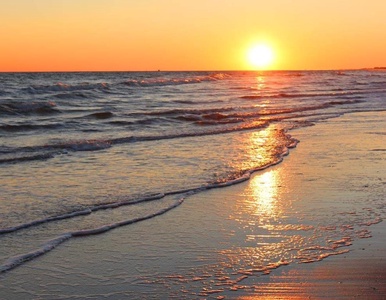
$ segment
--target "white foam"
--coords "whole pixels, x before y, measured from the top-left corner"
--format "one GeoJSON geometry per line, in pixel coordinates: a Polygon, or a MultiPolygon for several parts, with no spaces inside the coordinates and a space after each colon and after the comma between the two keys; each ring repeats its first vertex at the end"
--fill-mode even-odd
{"type": "Polygon", "coordinates": [[[90,214],[97,211],[101,210],[110,209],[116,208],[121,206],[139,204],[137,203],[146,202],[163,198],[166,194],[158,194],[146,197],[131,201],[124,201],[105,204],[100,205],[89,208],[82,210],[69,213],[57,216],[41,219],[11,227],[0,229],[0,234],[4,234],[13,232],[35,226],[45,223],[62,220],[90,214]]]}
{"type": "MultiPolygon", "coordinates": [[[[182,204],[186,196],[180,198],[173,204],[156,212],[142,217],[131,219],[126,220],[106,225],[96,228],[71,232],[66,233],[61,235],[54,239],[48,241],[39,248],[31,252],[13,257],[7,260],[4,264],[0,266],[0,273],[4,273],[9,271],[21,265],[26,262],[30,261],[37,257],[42,255],[52,250],[59,245],[73,237],[80,237],[87,236],[104,233],[119,227],[139,222],[145,220],[150,219],[163,214],[182,204]]],[[[150,197],[146,198],[149,199],[150,197]]]]}
{"type": "Polygon", "coordinates": [[[50,251],[59,245],[72,237],[72,233],[67,233],[58,237],[47,242],[41,247],[31,252],[10,258],[4,264],[0,266],[0,273],[4,273],[19,266],[24,263],[44,254],[50,251]]]}

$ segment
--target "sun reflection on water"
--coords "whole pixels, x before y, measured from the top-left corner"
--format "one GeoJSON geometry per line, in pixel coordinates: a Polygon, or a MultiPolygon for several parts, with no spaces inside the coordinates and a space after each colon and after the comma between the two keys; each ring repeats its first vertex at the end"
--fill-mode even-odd
{"type": "Polygon", "coordinates": [[[280,129],[272,125],[258,131],[252,132],[247,135],[240,135],[235,141],[239,148],[244,149],[235,154],[236,158],[230,162],[231,168],[238,170],[249,170],[264,167],[277,161],[279,158],[283,150],[283,146],[286,142],[286,139],[280,129]]]}
{"type": "Polygon", "coordinates": [[[256,77],[256,86],[257,90],[264,90],[262,89],[266,88],[266,81],[264,76],[260,74],[256,77]]]}
{"type": "Polygon", "coordinates": [[[248,198],[253,201],[252,206],[254,210],[254,215],[264,216],[264,219],[269,218],[275,219],[279,213],[279,209],[276,201],[278,194],[278,185],[279,179],[277,173],[273,170],[269,170],[258,176],[255,176],[251,181],[247,190],[252,196],[252,198],[248,198]]]}
{"type": "MultiPolygon", "coordinates": [[[[285,168],[278,168],[274,167],[255,173],[248,182],[237,202],[230,218],[239,223],[245,234],[248,242],[261,244],[267,234],[272,238],[274,234],[270,231],[279,228],[286,217],[285,215],[286,207],[291,204],[288,202],[282,203],[281,199],[282,193],[286,193],[285,182],[289,174],[285,168]]],[[[247,136],[244,135],[242,141],[240,137],[240,143],[245,149],[245,159],[241,160],[242,168],[251,170],[255,169],[262,168],[278,161],[283,152],[283,148],[285,144],[285,137],[278,128],[274,126],[270,126],[262,130],[251,133],[247,136]]],[[[234,164],[241,161],[235,160],[234,164]]]]}

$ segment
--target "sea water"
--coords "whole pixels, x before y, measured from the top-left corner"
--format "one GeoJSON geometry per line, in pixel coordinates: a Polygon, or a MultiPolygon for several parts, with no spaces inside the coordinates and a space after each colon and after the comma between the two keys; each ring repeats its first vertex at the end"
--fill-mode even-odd
{"type": "Polygon", "coordinates": [[[50,251],[72,238],[106,232],[118,227],[127,226],[157,217],[183,204],[190,195],[248,180],[253,172],[278,164],[299,141],[290,135],[292,129],[312,125],[353,112],[382,111],[386,110],[386,72],[371,70],[355,71],[183,72],[51,73],[0,73],[0,273],[11,272],[14,268],[50,251]]]}

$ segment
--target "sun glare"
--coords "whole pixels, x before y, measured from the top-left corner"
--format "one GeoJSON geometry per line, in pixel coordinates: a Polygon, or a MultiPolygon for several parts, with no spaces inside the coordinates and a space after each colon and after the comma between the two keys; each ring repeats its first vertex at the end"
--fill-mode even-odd
{"type": "Polygon", "coordinates": [[[248,54],[248,61],[251,66],[255,68],[262,69],[269,68],[269,67],[272,63],[274,58],[274,54],[272,48],[267,45],[263,44],[259,44],[249,49],[248,54]]]}

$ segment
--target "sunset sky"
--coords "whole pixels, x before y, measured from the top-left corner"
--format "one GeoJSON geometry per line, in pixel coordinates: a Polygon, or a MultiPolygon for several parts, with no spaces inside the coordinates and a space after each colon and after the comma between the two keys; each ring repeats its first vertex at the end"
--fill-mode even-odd
{"type": "Polygon", "coordinates": [[[255,68],[247,59],[249,49],[257,44],[265,44],[272,48],[275,56],[268,69],[336,69],[386,66],[386,0],[380,0],[239,0],[85,0],[5,0],[0,2],[0,36],[1,40],[0,71],[80,71],[181,70],[242,70],[255,68]]]}

